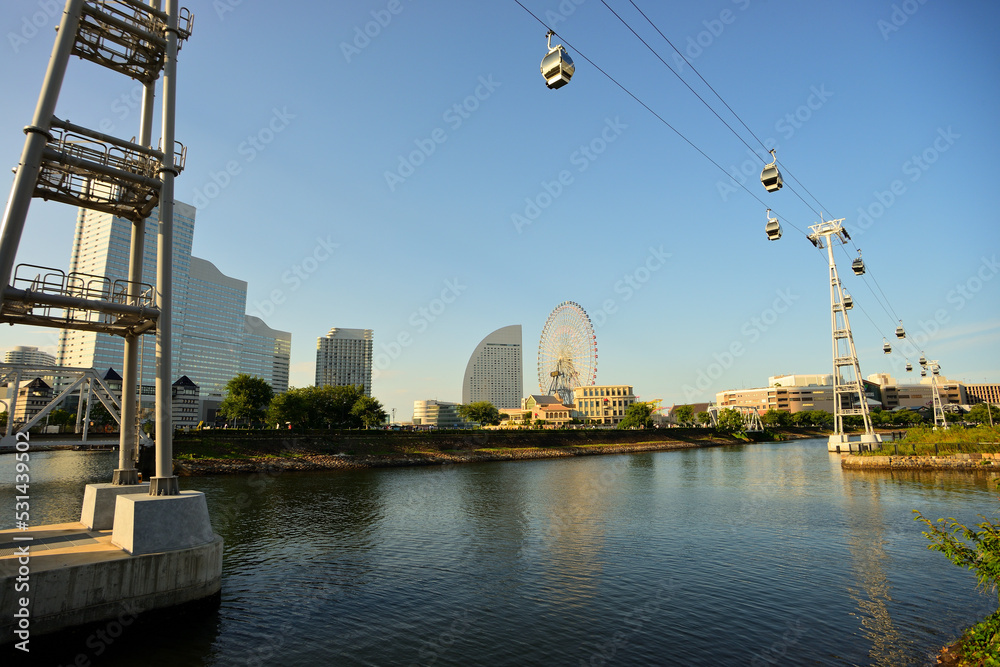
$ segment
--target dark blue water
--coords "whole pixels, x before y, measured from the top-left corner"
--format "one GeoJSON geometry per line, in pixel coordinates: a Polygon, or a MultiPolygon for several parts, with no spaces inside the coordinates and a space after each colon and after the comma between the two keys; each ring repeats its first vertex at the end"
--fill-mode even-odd
{"type": "MultiPolygon", "coordinates": [[[[968,523],[998,512],[997,494],[987,489],[986,477],[951,473],[846,473],[820,440],[748,446],[541,461],[368,471],[182,479],[182,487],[206,492],[215,529],[226,541],[222,598],[218,608],[128,627],[96,656],[92,635],[61,635],[49,664],[68,664],[82,654],[94,665],[146,665],[762,665],[769,664],[898,665],[931,664],[938,649],[996,608],[996,596],[976,592],[974,576],[929,549],[911,510],[933,518],[951,516],[968,523]]],[[[64,512],[50,510],[50,521],[78,520],[79,502],[64,512]]],[[[56,466],[79,453],[50,454],[56,466]]]]}

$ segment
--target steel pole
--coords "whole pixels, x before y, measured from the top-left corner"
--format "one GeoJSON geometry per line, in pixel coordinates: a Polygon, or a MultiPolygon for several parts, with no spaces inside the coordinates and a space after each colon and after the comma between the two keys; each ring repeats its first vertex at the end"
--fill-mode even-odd
{"type": "Polygon", "coordinates": [[[177,173],[174,163],[174,130],[176,99],[176,66],[178,31],[178,9],[176,0],[166,0],[167,25],[165,29],[166,46],[163,75],[162,126],[163,156],[160,171],[162,184],[159,204],[160,218],[157,254],[157,302],[160,309],[156,338],[156,434],[155,475],[151,480],[149,494],[154,496],[179,494],[177,479],[172,473],[172,421],[171,417],[172,399],[171,371],[172,351],[172,290],[174,179],[177,173]]]}
{"type": "MultiPolygon", "coordinates": [[[[135,484],[139,481],[135,463],[137,456],[138,403],[141,399],[139,359],[140,335],[127,335],[124,340],[123,376],[119,469],[115,471],[113,484],[135,484]]],[[[142,281],[145,241],[145,219],[132,220],[129,267],[129,294],[132,305],[138,305],[139,285],[142,281]]],[[[152,148],[151,137],[155,96],[155,81],[144,85],[138,143],[142,146],[152,148]]],[[[150,0],[150,7],[159,9],[159,0],[150,0]]]]}
{"type": "Polygon", "coordinates": [[[3,219],[3,228],[0,232],[0,305],[3,301],[4,292],[10,283],[16,255],[41,165],[42,153],[50,136],[49,132],[66,69],[77,35],[83,0],[67,0],[31,125],[24,129],[27,136],[3,219]]]}

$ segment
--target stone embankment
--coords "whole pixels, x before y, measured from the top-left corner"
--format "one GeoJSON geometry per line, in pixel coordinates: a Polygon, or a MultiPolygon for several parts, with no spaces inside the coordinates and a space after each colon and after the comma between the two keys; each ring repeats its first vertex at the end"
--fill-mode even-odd
{"type": "Polygon", "coordinates": [[[948,470],[1000,472],[1000,453],[957,453],[957,454],[934,456],[905,456],[901,455],[879,456],[845,455],[842,459],[842,467],[846,469],[873,470],[948,470]]]}
{"type": "Polygon", "coordinates": [[[243,474],[261,472],[337,470],[434,465],[480,462],[529,460],[580,456],[635,453],[650,451],[661,451],[736,444],[740,441],[727,440],[698,442],[664,441],[595,445],[583,447],[484,449],[445,452],[435,451],[378,455],[320,454],[301,454],[293,456],[272,456],[235,459],[194,459],[174,460],[174,473],[179,476],[195,476],[225,474],[243,474]]]}

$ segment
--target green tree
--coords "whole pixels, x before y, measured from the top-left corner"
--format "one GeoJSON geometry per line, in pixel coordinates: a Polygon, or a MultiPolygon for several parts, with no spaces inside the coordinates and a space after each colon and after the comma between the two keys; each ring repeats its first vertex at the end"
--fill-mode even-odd
{"type": "Polygon", "coordinates": [[[654,408],[653,403],[641,402],[636,402],[629,406],[621,422],[617,426],[618,429],[649,428],[653,428],[654,424],[652,416],[654,408]]]}
{"type": "Polygon", "coordinates": [[[375,398],[368,396],[361,396],[354,404],[351,409],[351,415],[359,419],[366,428],[370,428],[385,423],[387,415],[381,403],[375,398]]]}
{"type": "Polygon", "coordinates": [[[0,414],[0,427],[6,428],[7,424],[8,416],[8,410],[3,410],[0,414]]]}
{"type": "Polygon", "coordinates": [[[761,417],[761,421],[764,426],[789,426],[792,422],[791,417],[791,413],[770,408],[761,417]]]}
{"type": "Polygon", "coordinates": [[[310,405],[309,420],[313,428],[356,428],[362,425],[361,420],[351,412],[356,402],[365,395],[362,385],[337,386],[325,385],[321,387],[309,387],[312,399],[310,405]]]}
{"type": "Polygon", "coordinates": [[[732,433],[742,432],[744,429],[744,423],[742,415],[736,410],[731,408],[726,408],[719,412],[717,420],[717,430],[721,432],[732,433]]]}
{"type": "Polygon", "coordinates": [[[1000,424],[1000,408],[987,403],[980,403],[973,406],[965,416],[965,420],[975,423],[983,423],[987,424],[991,423],[991,416],[993,425],[1000,424]]]}
{"type": "Polygon", "coordinates": [[[271,386],[262,378],[239,373],[229,381],[226,386],[227,395],[219,407],[219,414],[228,419],[238,422],[244,420],[249,424],[254,421],[259,421],[263,419],[274,395],[271,386]]]}
{"type": "Polygon", "coordinates": [[[365,396],[362,385],[342,386],[323,385],[319,387],[312,386],[300,388],[293,388],[272,400],[267,416],[268,422],[280,425],[290,423],[294,426],[307,429],[356,428],[365,424],[359,415],[352,412],[356,403],[365,396]]]}
{"type": "Polygon", "coordinates": [[[60,408],[50,412],[48,416],[48,423],[52,425],[67,426],[74,425],[76,414],[60,408]]]}
{"type": "Polygon", "coordinates": [[[683,425],[689,425],[695,422],[695,416],[693,406],[689,405],[682,405],[680,406],[676,406],[673,410],[673,417],[676,423],[683,425]]]}
{"type": "Polygon", "coordinates": [[[943,530],[921,514],[918,510],[914,510],[916,521],[922,521],[929,529],[922,534],[932,542],[927,548],[944,553],[953,563],[974,572],[981,590],[1000,594],[997,587],[1000,582],[1000,524],[991,523],[987,517],[980,515],[985,521],[970,528],[960,523],[953,518],[938,519],[936,523],[944,523],[947,529],[943,530]]]}
{"type": "Polygon", "coordinates": [[[266,417],[268,424],[273,424],[278,428],[283,428],[286,423],[305,428],[308,420],[308,402],[306,392],[295,388],[291,388],[284,393],[275,396],[270,403],[266,417]]]}
{"type": "Polygon", "coordinates": [[[711,418],[710,414],[706,411],[702,411],[697,414],[697,422],[703,426],[711,426],[711,418]]]}
{"type": "Polygon", "coordinates": [[[891,423],[895,425],[914,425],[922,423],[924,421],[919,414],[911,410],[901,410],[896,412],[891,412],[891,423]]]}
{"type": "Polygon", "coordinates": [[[114,423],[114,420],[109,412],[99,400],[94,400],[88,413],[86,407],[88,403],[84,402],[84,414],[89,416],[90,426],[103,428],[114,423]]]}
{"type": "Polygon", "coordinates": [[[814,425],[812,411],[799,411],[791,415],[792,423],[796,426],[810,426],[814,425]]]}
{"type": "Polygon", "coordinates": [[[464,420],[482,425],[496,425],[500,423],[500,415],[499,411],[493,404],[488,401],[480,401],[459,406],[458,410],[459,414],[464,420]]]}

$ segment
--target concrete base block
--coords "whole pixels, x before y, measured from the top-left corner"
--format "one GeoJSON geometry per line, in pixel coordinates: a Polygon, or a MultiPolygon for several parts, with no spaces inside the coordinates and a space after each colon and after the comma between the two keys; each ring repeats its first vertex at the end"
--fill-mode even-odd
{"type": "MultiPolygon", "coordinates": [[[[137,556],[109,555],[77,555],[73,564],[65,564],[66,556],[32,555],[31,590],[31,638],[83,624],[115,620],[124,626],[144,611],[166,608],[219,594],[221,582],[223,539],[216,535],[210,543],[187,549],[137,556]]],[[[18,626],[14,614],[19,605],[18,598],[27,595],[15,591],[16,568],[9,574],[0,566],[0,636],[5,640],[19,641],[14,633],[18,626]]]]}
{"type": "Polygon", "coordinates": [[[117,497],[111,543],[134,555],[154,553],[190,548],[210,543],[216,538],[212,529],[204,493],[195,491],[182,491],[179,495],[159,496],[122,495],[117,497]]]}
{"type": "Polygon", "coordinates": [[[133,485],[121,485],[105,483],[86,485],[80,522],[84,524],[89,530],[108,530],[113,528],[117,496],[131,494],[149,494],[149,483],[145,483],[133,485]]]}

